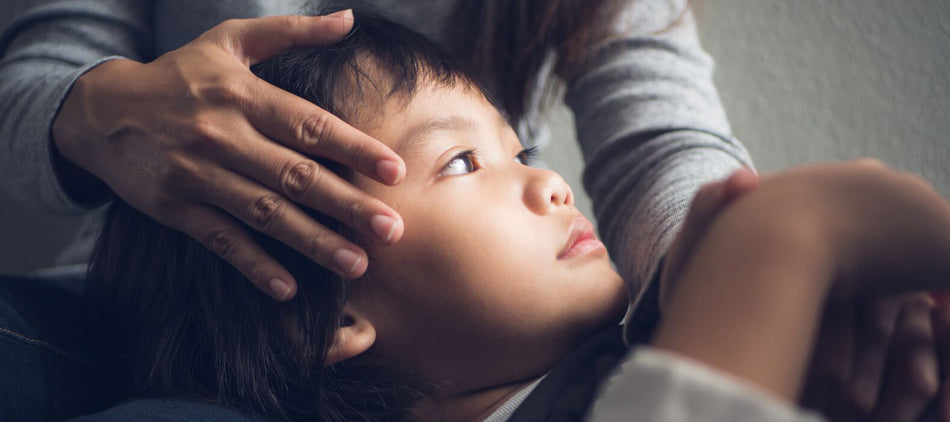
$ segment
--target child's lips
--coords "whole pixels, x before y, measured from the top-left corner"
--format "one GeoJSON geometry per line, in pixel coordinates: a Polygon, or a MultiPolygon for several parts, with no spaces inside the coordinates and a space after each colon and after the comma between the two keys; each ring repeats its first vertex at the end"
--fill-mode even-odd
{"type": "Polygon", "coordinates": [[[577,216],[572,223],[569,233],[568,239],[564,247],[558,254],[557,259],[567,259],[578,256],[583,255],[596,250],[605,249],[605,246],[595,237],[593,226],[584,216],[577,216]]]}

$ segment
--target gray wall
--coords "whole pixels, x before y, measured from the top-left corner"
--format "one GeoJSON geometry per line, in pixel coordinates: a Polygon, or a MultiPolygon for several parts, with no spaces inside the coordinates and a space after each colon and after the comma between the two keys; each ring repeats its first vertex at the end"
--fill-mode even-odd
{"type": "MultiPolygon", "coordinates": [[[[950,77],[950,3],[946,0],[794,0],[706,0],[700,13],[701,31],[706,47],[718,61],[717,83],[737,136],[748,146],[760,171],[768,172],[808,162],[849,159],[864,156],[878,157],[894,167],[923,174],[944,195],[950,197],[950,77]]],[[[0,273],[24,272],[50,262],[58,247],[71,237],[71,222],[33,210],[24,210],[0,196],[0,273]]],[[[579,183],[581,166],[575,146],[568,137],[546,155],[546,161],[573,184],[581,209],[590,210],[579,183]]],[[[571,133],[570,117],[565,110],[556,110],[551,122],[555,133],[571,133]]]]}
{"type": "Polygon", "coordinates": [[[893,167],[916,172],[929,179],[944,196],[950,196],[950,64],[950,3],[946,0],[859,0],[842,1],[820,0],[706,0],[701,29],[707,48],[718,62],[717,82],[736,134],[748,146],[760,170],[771,171],[802,163],[870,156],[879,158],[893,167]]]}

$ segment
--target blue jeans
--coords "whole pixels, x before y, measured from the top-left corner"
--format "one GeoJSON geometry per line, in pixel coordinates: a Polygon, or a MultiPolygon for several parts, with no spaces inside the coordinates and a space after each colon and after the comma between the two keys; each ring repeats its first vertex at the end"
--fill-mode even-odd
{"type": "Polygon", "coordinates": [[[85,415],[79,421],[169,420],[246,421],[256,420],[223,407],[179,401],[141,399],[118,404],[101,383],[107,370],[95,364],[85,350],[85,328],[80,290],[63,288],[64,283],[81,286],[83,282],[82,278],[62,279],[0,276],[0,421],[60,421],[85,415]]]}
{"type": "Polygon", "coordinates": [[[59,420],[96,410],[105,404],[95,396],[94,388],[89,388],[89,380],[95,379],[96,368],[84,355],[81,339],[81,301],[78,295],[43,280],[21,277],[0,276],[0,419],[7,421],[26,421],[59,420]]]}

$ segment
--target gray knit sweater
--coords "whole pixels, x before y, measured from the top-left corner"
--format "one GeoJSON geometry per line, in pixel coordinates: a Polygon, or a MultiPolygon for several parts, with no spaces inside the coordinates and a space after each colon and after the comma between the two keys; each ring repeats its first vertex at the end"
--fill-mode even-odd
{"type": "MultiPolygon", "coordinates": [[[[639,0],[606,21],[615,36],[591,47],[594,59],[580,75],[566,85],[565,101],[575,114],[578,138],[586,164],[584,183],[594,205],[600,233],[634,295],[641,290],[676,233],[695,190],[704,183],[720,179],[741,166],[752,167],[748,152],[733,138],[712,81],[713,63],[700,46],[691,15],[681,16],[685,0],[639,0]],[[684,17],[678,24],[669,26],[678,17],[684,17]]],[[[0,186],[27,204],[67,213],[89,213],[91,204],[77,204],[61,188],[51,157],[51,123],[75,79],[104,60],[117,57],[146,61],[179,47],[225,19],[306,12],[305,0],[227,0],[205,1],[175,0],[39,0],[0,5],[0,25],[4,25],[0,46],[0,186]]],[[[438,39],[451,0],[376,0],[396,20],[438,39]]],[[[665,371],[657,358],[648,365],[632,365],[642,371],[658,371],[668,397],[675,400],[676,390],[709,388],[673,371],[665,371]]],[[[531,138],[542,133],[535,107],[518,129],[531,138]]],[[[705,410],[696,406],[683,420],[700,420],[705,410]]],[[[740,407],[775,406],[769,403],[743,403],[740,407]]],[[[749,401],[736,394],[730,400],[749,401]]]]}

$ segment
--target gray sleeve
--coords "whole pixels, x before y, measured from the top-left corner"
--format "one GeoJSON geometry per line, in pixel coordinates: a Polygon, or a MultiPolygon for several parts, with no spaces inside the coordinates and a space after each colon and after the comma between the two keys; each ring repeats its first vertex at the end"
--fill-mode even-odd
{"type": "Polygon", "coordinates": [[[612,422],[631,421],[654,422],[682,422],[699,421],[718,422],[820,422],[826,420],[817,413],[801,409],[772,396],[742,380],[695,361],[659,350],[643,347],[632,351],[602,386],[586,420],[593,422],[612,422]]]}
{"type": "Polygon", "coordinates": [[[15,10],[15,5],[0,6],[12,17],[0,36],[0,187],[29,206],[44,207],[57,212],[75,212],[106,200],[109,194],[104,188],[101,196],[81,203],[67,194],[60,185],[56,152],[51,148],[51,125],[63,100],[77,78],[96,65],[111,58],[124,57],[140,60],[149,52],[148,17],[149,2],[142,0],[97,0],[93,1],[34,1],[15,10]]]}
{"type": "Polygon", "coordinates": [[[613,36],[593,47],[592,59],[581,73],[569,82],[565,100],[575,114],[578,139],[585,157],[584,185],[592,200],[601,235],[634,295],[639,293],[676,234],[694,193],[701,185],[724,177],[742,166],[753,167],[746,149],[733,137],[712,80],[713,62],[700,45],[691,13],[684,12],[685,0],[644,0],[635,2],[614,19],[613,36]]]}

